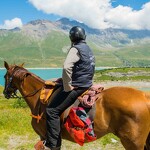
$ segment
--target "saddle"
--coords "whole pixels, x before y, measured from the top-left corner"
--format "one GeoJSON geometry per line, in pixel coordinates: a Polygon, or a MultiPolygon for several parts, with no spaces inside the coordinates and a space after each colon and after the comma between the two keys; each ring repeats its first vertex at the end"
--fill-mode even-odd
{"type": "Polygon", "coordinates": [[[54,81],[45,81],[45,85],[42,89],[40,95],[40,101],[44,104],[48,104],[49,101],[48,101],[53,92],[54,89],[56,85],[56,82],[54,81]]]}
{"type": "MultiPolygon", "coordinates": [[[[83,106],[89,108],[93,106],[95,102],[98,98],[98,94],[102,92],[101,91],[105,88],[101,86],[102,85],[96,84],[91,87],[80,96],[79,95],[78,99],[83,106]]],[[[45,85],[42,89],[40,95],[40,101],[44,104],[48,104],[49,101],[48,101],[53,92],[53,91],[58,83],[58,81],[45,81],[45,85]]]]}

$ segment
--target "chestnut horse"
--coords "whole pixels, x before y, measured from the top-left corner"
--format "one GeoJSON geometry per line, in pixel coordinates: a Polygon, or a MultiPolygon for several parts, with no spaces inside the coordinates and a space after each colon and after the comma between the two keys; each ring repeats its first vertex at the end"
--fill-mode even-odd
{"type": "MultiPolygon", "coordinates": [[[[100,94],[98,99],[96,102],[96,112],[94,120],[94,130],[98,138],[99,138],[109,133],[112,133],[118,137],[119,137],[122,144],[126,150],[150,150],[150,134],[149,136],[150,128],[150,100],[144,92],[132,88],[126,87],[113,87],[105,90],[100,94]]],[[[33,115],[42,114],[42,110],[46,109],[46,105],[42,104],[39,99],[41,89],[44,85],[45,81],[40,78],[27,70],[21,66],[14,65],[10,65],[6,62],[4,62],[4,65],[7,70],[5,77],[5,83],[4,94],[6,98],[10,98],[14,96],[17,89],[18,89],[30,108],[33,115]]],[[[41,140],[45,140],[46,130],[45,113],[39,121],[38,123],[36,118],[32,118],[32,126],[36,133],[40,136],[41,140]]],[[[70,136],[64,128],[62,128],[62,137],[65,139],[71,140],[70,136]]]]}

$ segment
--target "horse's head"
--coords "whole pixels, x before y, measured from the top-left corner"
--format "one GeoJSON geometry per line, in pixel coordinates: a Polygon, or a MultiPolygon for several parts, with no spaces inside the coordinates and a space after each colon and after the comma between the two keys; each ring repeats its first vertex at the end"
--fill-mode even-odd
{"type": "Polygon", "coordinates": [[[4,65],[7,71],[6,72],[5,77],[4,75],[5,83],[4,89],[3,93],[5,97],[5,98],[9,99],[10,98],[14,98],[12,97],[16,96],[16,92],[18,88],[17,85],[19,81],[19,78],[21,77],[19,77],[21,69],[25,69],[21,67],[23,66],[19,66],[15,65],[9,66],[7,62],[4,62],[4,65]]]}

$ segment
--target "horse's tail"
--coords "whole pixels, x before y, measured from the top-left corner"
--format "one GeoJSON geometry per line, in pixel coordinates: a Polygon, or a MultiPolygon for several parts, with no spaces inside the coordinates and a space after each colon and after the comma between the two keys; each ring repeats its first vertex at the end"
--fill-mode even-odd
{"type": "MultiPolygon", "coordinates": [[[[150,150],[150,133],[149,131],[148,137],[147,137],[145,145],[144,150],[150,150]]],[[[147,107],[148,105],[149,111],[150,113],[150,93],[148,92],[146,92],[145,95],[148,100],[147,107]]]]}
{"type": "Polygon", "coordinates": [[[150,150],[150,134],[149,132],[145,145],[144,150],[150,150]]]}

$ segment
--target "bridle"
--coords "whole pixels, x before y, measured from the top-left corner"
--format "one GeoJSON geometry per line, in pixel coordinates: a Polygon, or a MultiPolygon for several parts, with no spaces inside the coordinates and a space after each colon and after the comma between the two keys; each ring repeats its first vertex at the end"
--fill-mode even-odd
{"type": "MultiPolygon", "coordinates": [[[[5,88],[3,92],[3,93],[5,97],[6,98],[8,99],[13,98],[17,98],[19,99],[33,96],[41,90],[42,88],[35,90],[32,92],[24,96],[18,96],[17,93],[18,88],[13,84],[13,80],[16,74],[20,72],[22,68],[21,68],[17,66],[15,67],[14,67],[13,71],[8,79],[7,78],[6,80],[7,75],[8,77],[8,70],[7,72],[4,77],[5,77],[5,83],[6,84],[6,81],[7,80],[7,85],[6,85],[5,86],[5,88]]],[[[31,73],[27,72],[25,71],[27,70],[22,70],[22,71],[24,74],[22,80],[23,81],[27,74],[29,75],[33,75],[31,73]]]]}
{"type": "Polygon", "coordinates": [[[7,80],[7,85],[6,85],[5,86],[5,88],[3,92],[3,93],[5,97],[5,98],[9,99],[10,98],[19,98],[19,96],[17,94],[17,89],[14,85],[13,87],[12,81],[13,81],[14,74],[16,71],[14,66],[14,69],[12,73],[8,79],[6,79],[7,75],[8,77],[8,72],[6,73],[4,77],[5,79],[5,85],[6,84],[6,80],[7,80]]]}
{"type": "MultiPolygon", "coordinates": [[[[3,93],[5,97],[5,98],[9,99],[10,98],[16,98],[20,99],[24,98],[24,99],[28,97],[31,97],[38,93],[43,87],[42,87],[38,89],[33,90],[32,92],[23,96],[18,96],[17,93],[17,89],[18,91],[17,85],[13,82],[19,80],[20,80],[19,83],[20,81],[19,85],[23,87],[22,85],[24,80],[28,75],[36,77],[34,76],[35,75],[29,72],[25,69],[21,67],[17,66],[13,66],[15,67],[10,69],[12,70],[7,69],[7,71],[4,77],[5,77],[5,88],[3,92],[3,93]]],[[[33,118],[37,119],[37,123],[39,123],[39,122],[43,116],[44,112],[45,111],[40,112],[41,107],[41,103],[38,103],[38,114],[36,115],[32,113],[32,110],[31,113],[32,118],[33,118]]]]}

